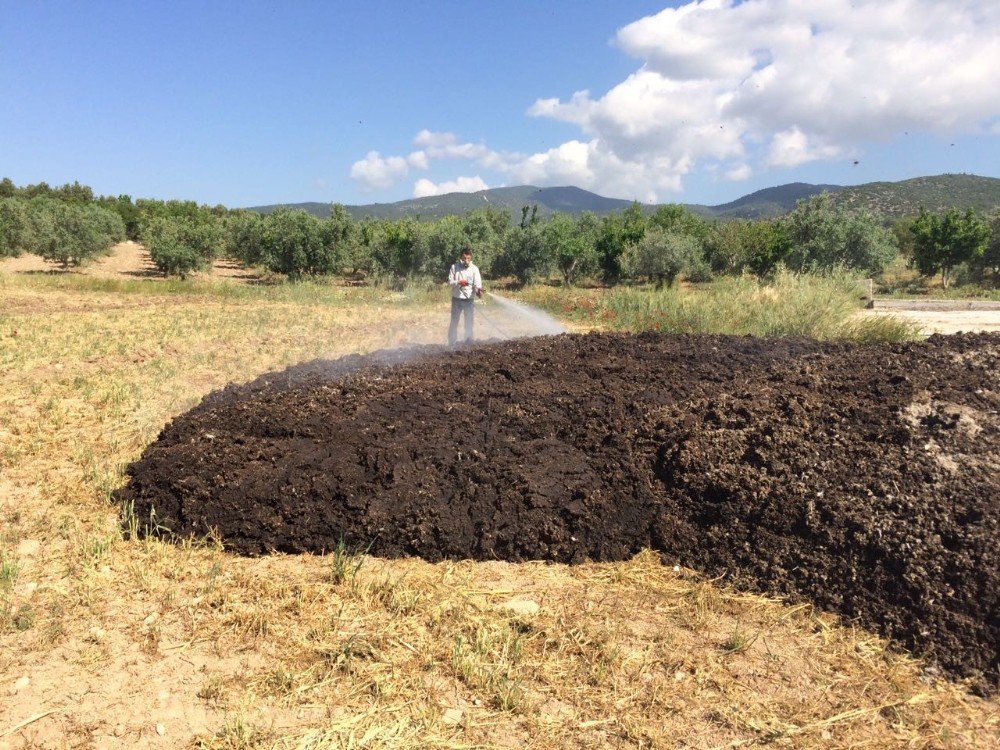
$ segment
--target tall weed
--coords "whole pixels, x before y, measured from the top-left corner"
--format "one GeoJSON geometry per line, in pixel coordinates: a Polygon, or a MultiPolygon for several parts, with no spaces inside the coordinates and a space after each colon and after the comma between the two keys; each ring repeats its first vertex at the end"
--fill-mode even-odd
{"type": "Polygon", "coordinates": [[[620,287],[607,290],[571,290],[537,287],[526,289],[521,296],[526,301],[599,329],[637,332],[650,330],[677,333],[777,336],[795,335],[824,340],[893,341],[911,340],[917,337],[917,329],[912,324],[891,318],[868,318],[861,315],[860,291],[855,278],[847,274],[797,274],[783,269],[769,281],[762,281],[753,276],[724,277],[708,284],[657,289],[646,287],[620,287]]]}

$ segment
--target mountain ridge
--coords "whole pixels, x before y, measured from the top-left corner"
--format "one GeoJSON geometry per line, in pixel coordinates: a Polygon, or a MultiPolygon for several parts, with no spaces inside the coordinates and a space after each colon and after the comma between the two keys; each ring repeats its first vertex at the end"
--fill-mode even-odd
{"type": "MultiPolygon", "coordinates": [[[[918,177],[894,182],[880,181],[851,186],[794,182],[761,189],[720,205],[683,204],[695,213],[710,219],[757,219],[781,216],[795,208],[796,201],[829,192],[836,203],[852,209],[867,209],[888,219],[916,214],[921,205],[933,211],[955,208],[987,212],[1000,205],[1000,178],[948,173],[940,175],[918,177]]],[[[517,219],[523,205],[538,205],[538,215],[545,217],[557,211],[574,214],[589,211],[601,215],[628,208],[634,201],[605,197],[575,186],[543,187],[523,185],[488,189],[469,193],[451,193],[386,203],[347,205],[346,209],[356,220],[368,216],[391,219],[412,218],[420,220],[434,220],[488,206],[507,211],[517,219]]],[[[294,204],[275,204],[248,208],[266,214],[282,207],[304,210],[321,218],[329,216],[332,203],[307,202],[294,204]]],[[[643,211],[655,211],[656,205],[643,204],[643,211]]]]}

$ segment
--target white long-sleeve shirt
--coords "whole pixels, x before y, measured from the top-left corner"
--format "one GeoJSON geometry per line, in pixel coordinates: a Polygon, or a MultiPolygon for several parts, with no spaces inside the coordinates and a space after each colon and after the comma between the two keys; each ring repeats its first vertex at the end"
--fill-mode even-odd
{"type": "Polygon", "coordinates": [[[471,263],[466,267],[460,262],[456,262],[451,267],[449,273],[449,284],[451,288],[451,297],[458,299],[471,299],[477,291],[482,289],[482,280],[480,271],[476,265],[471,263]],[[466,286],[458,285],[461,280],[468,282],[466,286]]]}

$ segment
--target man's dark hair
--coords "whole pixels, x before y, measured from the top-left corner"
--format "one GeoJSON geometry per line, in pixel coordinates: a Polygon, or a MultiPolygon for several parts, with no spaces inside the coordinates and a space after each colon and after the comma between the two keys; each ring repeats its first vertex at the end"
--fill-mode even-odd
{"type": "Polygon", "coordinates": [[[472,255],[472,251],[471,247],[466,246],[461,249],[460,253],[460,257],[463,256],[467,255],[471,256],[472,255]]]}

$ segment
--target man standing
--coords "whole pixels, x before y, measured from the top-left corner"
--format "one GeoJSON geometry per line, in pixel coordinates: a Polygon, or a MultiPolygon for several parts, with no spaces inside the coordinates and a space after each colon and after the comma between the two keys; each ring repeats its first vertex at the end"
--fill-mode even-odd
{"type": "Polygon", "coordinates": [[[449,284],[451,288],[451,316],[448,337],[449,345],[455,346],[457,339],[459,317],[464,314],[464,320],[465,340],[470,343],[473,339],[474,315],[474,299],[482,296],[482,280],[478,267],[472,263],[472,250],[467,247],[462,249],[459,261],[453,264],[449,272],[449,284]]]}

